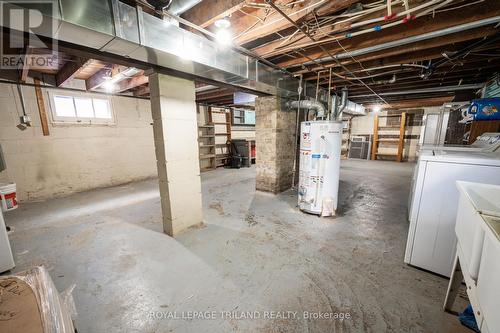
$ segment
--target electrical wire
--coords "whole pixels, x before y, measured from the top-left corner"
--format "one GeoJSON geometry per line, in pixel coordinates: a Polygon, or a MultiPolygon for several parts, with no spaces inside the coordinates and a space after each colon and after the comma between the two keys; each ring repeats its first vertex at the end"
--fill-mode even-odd
{"type": "MultiPolygon", "coordinates": [[[[332,54],[321,45],[319,45],[320,49],[334,59],[339,65],[340,66],[351,75],[357,79],[354,79],[361,83],[376,96],[382,101],[386,104],[390,104],[387,101],[374,91],[374,90],[361,80],[357,78],[356,77],[353,73],[351,73],[349,69],[343,65],[338,60],[334,58],[332,54]]],[[[286,14],[282,11],[274,4],[273,0],[266,0],[266,2],[272,6],[277,12],[285,18],[293,25],[300,29],[307,37],[313,41],[317,40],[308,32],[304,30],[294,21],[286,14]]]]}

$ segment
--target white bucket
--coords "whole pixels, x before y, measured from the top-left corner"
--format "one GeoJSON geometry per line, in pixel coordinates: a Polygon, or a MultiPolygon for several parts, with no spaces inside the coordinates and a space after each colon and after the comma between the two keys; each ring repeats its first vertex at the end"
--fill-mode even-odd
{"type": "Polygon", "coordinates": [[[16,184],[14,183],[7,184],[3,183],[0,183],[0,198],[2,209],[3,212],[7,212],[15,209],[18,208],[18,204],[16,194],[16,184]]]}

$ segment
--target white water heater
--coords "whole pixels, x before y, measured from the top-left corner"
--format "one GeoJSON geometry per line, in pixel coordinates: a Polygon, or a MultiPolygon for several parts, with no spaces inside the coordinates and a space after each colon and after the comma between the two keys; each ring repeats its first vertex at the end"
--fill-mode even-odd
{"type": "Polygon", "coordinates": [[[338,196],[342,134],[342,122],[336,121],[309,121],[301,123],[299,178],[298,195],[298,200],[299,208],[306,212],[323,216],[334,216],[336,212],[338,201],[338,196]]]}

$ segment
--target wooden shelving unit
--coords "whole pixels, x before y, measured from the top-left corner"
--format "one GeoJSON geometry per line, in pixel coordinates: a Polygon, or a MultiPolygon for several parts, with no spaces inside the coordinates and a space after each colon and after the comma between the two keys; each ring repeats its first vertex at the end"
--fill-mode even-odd
{"type": "Polygon", "coordinates": [[[209,119],[209,123],[214,126],[214,141],[215,167],[225,166],[229,164],[230,157],[229,152],[229,143],[231,139],[231,114],[228,109],[209,107],[208,114],[209,119]]]}
{"type": "Polygon", "coordinates": [[[397,162],[402,162],[403,160],[405,130],[406,126],[406,113],[402,112],[401,114],[393,115],[376,115],[374,122],[374,129],[372,146],[371,157],[372,160],[375,160],[379,157],[395,157],[397,162]],[[379,126],[380,118],[390,118],[392,117],[396,117],[400,118],[398,125],[389,125],[379,126]],[[379,152],[380,144],[385,145],[397,145],[397,153],[393,154],[389,153],[383,153],[379,152]],[[380,130],[389,131],[395,133],[387,134],[380,134],[379,132],[380,130]],[[384,136],[397,136],[397,138],[389,137],[381,137],[384,136]]]}
{"type": "Polygon", "coordinates": [[[216,158],[215,147],[216,149],[215,140],[215,130],[214,125],[210,124],[205,125],[198,125],[198,138],[199,150],[200,170],[205,171],[212,170],[216,168],[216,158]]]}

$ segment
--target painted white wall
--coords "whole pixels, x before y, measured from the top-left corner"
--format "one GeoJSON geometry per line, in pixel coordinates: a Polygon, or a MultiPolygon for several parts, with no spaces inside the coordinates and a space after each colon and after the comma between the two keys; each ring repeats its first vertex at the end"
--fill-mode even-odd
{"type": "MultiPolygon", "coordinates": [[[[0,84],[0,141],[5,155],[7,170],[0,173],[0,182],[13,182],[17,184],[18,197],[21,201],[46,199],[95,188],[115,185],[157,176],[153,135],[151,109],[149,100],[123,97],[111,97],[111,103],[116,119],[116,124],[111,126],[99,125],[54,125],[49,118],[50,136],[42,136],[39,114],[34,87],[23,86],[27,111],[33,121],[33,127],[20,131],[16,126],[19,122],[19,116],[22,112],[17,86],[8,84],[0,84]]],[[[47,89],[43,89],[46,111],[51,112],[47,89]]]]}

